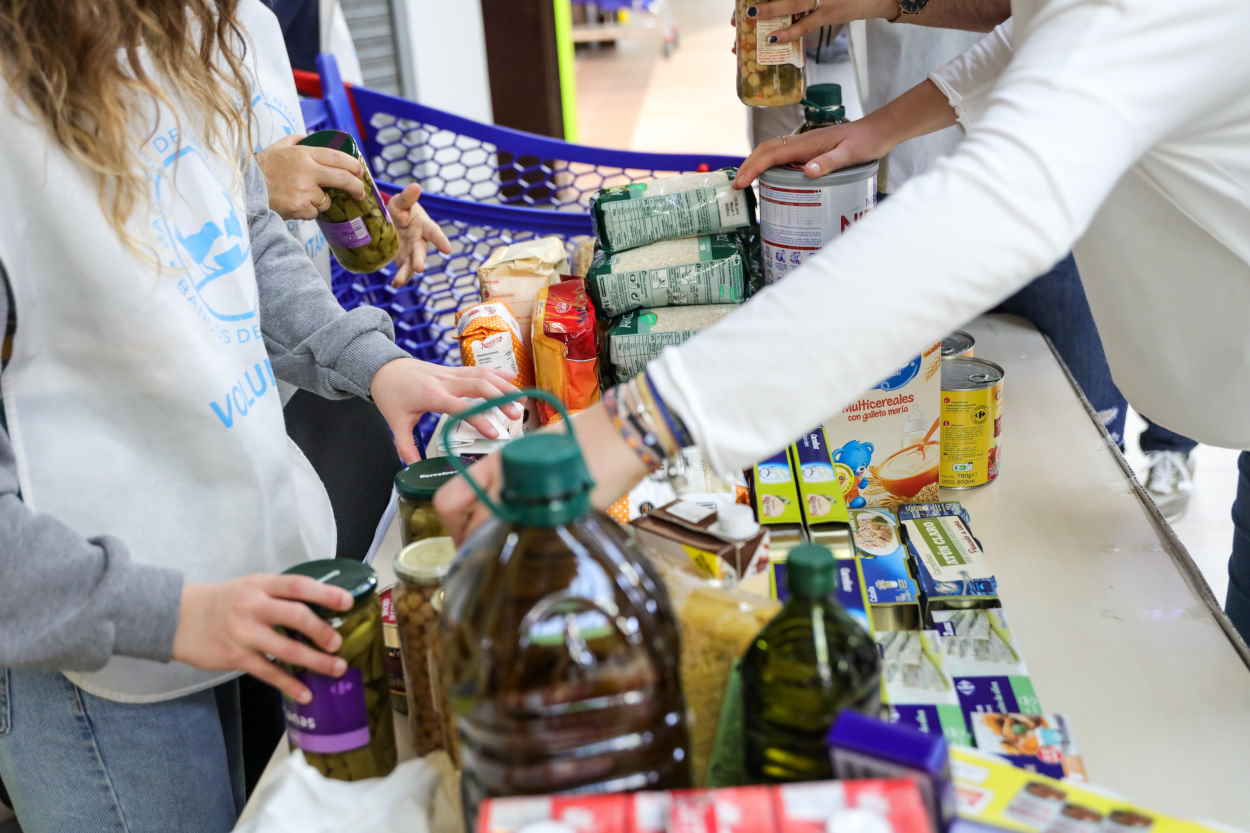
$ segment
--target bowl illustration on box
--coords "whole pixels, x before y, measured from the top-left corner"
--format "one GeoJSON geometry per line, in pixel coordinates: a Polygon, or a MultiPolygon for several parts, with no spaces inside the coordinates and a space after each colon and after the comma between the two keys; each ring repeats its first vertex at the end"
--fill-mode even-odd
{"type": "Polygon", "coordinates": [[[904,448],[890,456],[878,467],[872,467],[871,473],[889,493],[900,498],[912,498],[927,486],[938,483],[939,474],[940,442],[926,442],[904,448]]]}

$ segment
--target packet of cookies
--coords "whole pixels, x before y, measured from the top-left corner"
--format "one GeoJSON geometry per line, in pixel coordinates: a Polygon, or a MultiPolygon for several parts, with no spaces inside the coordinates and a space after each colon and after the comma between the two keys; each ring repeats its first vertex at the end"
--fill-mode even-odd
{"type": "Polygon", "coordinates": [[[523,388],[532,386],[534,379],[533,365],[529,351],[523,340],[520,327],[507,304],[496,301],[477,303],[461,310],[457,316],[457,335],[460,342],[461,356],[464,365],[492,368],[514,379],[514,384],[523,388]]]}

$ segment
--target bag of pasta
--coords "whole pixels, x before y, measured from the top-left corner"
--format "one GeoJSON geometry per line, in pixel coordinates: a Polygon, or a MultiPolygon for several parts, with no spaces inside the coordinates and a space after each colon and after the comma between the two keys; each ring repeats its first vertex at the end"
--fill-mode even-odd
{"type": "Polygon", "coordinates": [[[681,680],[687,703],[693,778],[696,788],[706,785],[727,685],[733,665],[745,652],[752,640],[780,609],[780,604],[765,597],[711,582],[666,563],[653,562],[664,580],[681,629],[682,655],[680,665],[681,680]]]}
{"type": "Polygon", "coordinates": [[[465,366],[477,366],[491,368],[513,378],[516,385],[523,388],[531,386],[534,380],[533,367],[529,351],[524,344],[520,327],[507,304],[500,302],[482,302],[462,309],[457,315],[457,333],[460,343],[462,361],[465,366]]]}
{"type": "MultiPolygon", "coordinates": [[[[596,339],[596,315],[586,291],[584,279],[570,279],[541,290],[534,311],[532,326],[532,344],[536,386],[558,397],[572,415],[590,407],[600,399],[598,351],[596,339]]],[[[540,400],[537,404],[541,423],[546,426],[560,416],[551,406],[540,400]]]]}

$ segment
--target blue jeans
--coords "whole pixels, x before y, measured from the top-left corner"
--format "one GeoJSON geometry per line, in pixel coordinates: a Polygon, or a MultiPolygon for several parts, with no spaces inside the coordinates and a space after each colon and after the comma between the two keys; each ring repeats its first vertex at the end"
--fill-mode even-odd
{"type": "Polygon", "coordinates": [[[12,797],[22,833],[225,833],[232,829],[244,804],[237,685],[234,681],[204,692],[161,703],[136,705],[111,702],[83,692],[60,673],[30,669],[0,669],[0,773],[12,797]]]}
{"type": "Polygon", "coordinates": [[[1238,460],[1239,476],[1237,493],[1232,509],[1232,516],[1234,527],[1232,551],[1229,563],[1229,586],[1226,599],[1225,609],[1230,619],[1244,640],[1250,643],[1250,451],[1243,451],[1238,460]]]}
{"type": "Polygon", "coordinates": [[[1028,320],[1050,339],[1109,433],[1117,443],[1122,445],[1127,403],[1113,381],[1100,338],[1082,286],[1076,264],[1072,256],[1068,255],[1049,272],[1039,277],[999,306],[994,311],[1018,315],[1028,320]]]}
{"type": "Polygon", "coordinates": [[[1196,441],[1172,431],[1153,422],[1143,415],[1147,427],[1139,436],[1139,447],[1143,452],[1160,451],[1176,451],[1188,455],[1197,445],[1196,441]]]}

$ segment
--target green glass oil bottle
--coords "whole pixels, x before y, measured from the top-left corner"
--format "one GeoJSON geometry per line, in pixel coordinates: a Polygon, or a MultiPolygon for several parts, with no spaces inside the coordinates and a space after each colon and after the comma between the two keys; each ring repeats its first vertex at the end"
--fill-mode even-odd
{"type": "MultiPolygon", "coordinates": [[[[497,500],[488,495],[469,477],[469,483],[495,516],[467,538],[444,585],[443,640],[448,697],[460,741],[462,788],[468,830],[474,830],[477,805],[485,798],[521,795],[677,789],[691,786],[686,709],[679,676],[679,628],[665,588],[654,569],[617,524],[591,507],[592,482],[563,405],[547,394],[529,390],[523,395],[545,399],[563,413],[568,433],[539,433],[512,441],[501,452],[502,487],[497,500]]],[[[456,419],[520,398],[515,395],[485,403],[456,419]]]]}
{"type": "Polygon", "coordinates": [[[795,132],[796,136],[809,131],[836,124],[843,124],[848,122],[842,100],[841,86],[835,83],[811,85],[802,103],[804,110],[805,122],[795,132]]]}
{"type": "Polygon", "coordinates": [[[787,576],[791,597],[778,615],[760,631],[741,662],[743,712],[745,716],[745,752],[747,777],[753,784],[832,779],[832,769],[825,741],[837,713],[848,707],[877,717],[880,706],[880,659],[874,639],[842,610],[836,599],[836,561],[827,548],[806,544],[793,550],[787,558],[787,576]]]}

